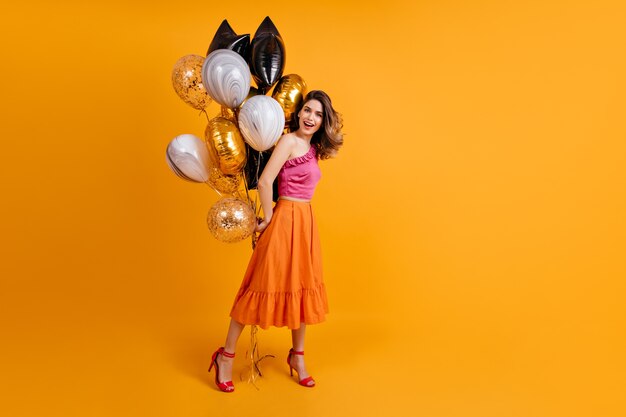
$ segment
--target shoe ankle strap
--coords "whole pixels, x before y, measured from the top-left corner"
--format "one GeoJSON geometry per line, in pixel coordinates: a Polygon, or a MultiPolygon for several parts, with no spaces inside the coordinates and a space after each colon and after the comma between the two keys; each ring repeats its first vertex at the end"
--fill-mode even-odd
{"type": "Polygon", "coordinates": [[[235,357],[235,353],[233,353],[227,352],[222,346],[219,351],[222,356],[229,358],[233,358],[235,357]]]}
{"type": "Polygon", "coordinates": [[[292,347],[291,352],[292,353],[298,355],[304,355],[304,351],[295,351],[292,347]]]}

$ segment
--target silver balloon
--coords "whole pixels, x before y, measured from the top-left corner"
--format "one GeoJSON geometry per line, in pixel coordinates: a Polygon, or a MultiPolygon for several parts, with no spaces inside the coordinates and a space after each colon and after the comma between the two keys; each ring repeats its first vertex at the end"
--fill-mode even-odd
{"type": "Polygon", "coordinates": [[[218,103],[231,109],[237,108],[246,98],[249,92],[251,83],[251,76],[249,68],[246,62],[240,55],[233,51],[225,49],[219,49],[210,53],[205,60],[202,69],[202,79],[209,95],[218,103]]]}
{"type": "Polygon", "coordinates": [[[284,113],[282,108],[276,100],[268,96],[262,95],[250,97],[243,105],[239,113],[238,120],[239,127],[246,142],[253,148],[258,151],[264,151],[274,146],[277,141],[283,132],[285,121],[284,113]]]}
{"type": "Polygon", "coordinates": [[[205,142],[193,135],[189,134],[184,134],[176,137],[169,144],[166,151],[166,160],[169,166],[176,175],[185,180],[200,183],[208,181],[210,175],[209,166],[209,154],[205,142]]]}

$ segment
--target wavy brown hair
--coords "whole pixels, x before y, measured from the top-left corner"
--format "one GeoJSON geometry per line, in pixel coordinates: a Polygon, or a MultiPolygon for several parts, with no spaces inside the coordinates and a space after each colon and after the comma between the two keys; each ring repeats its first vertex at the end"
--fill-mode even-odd
{"type": "Polygon", "coordinates": [[[311,90],[300,103],[293,114],[290,127],[293,132],[299,129],[299,119],[298,114],[305,104],[312,99],[317,100],[322,104],[323,110],[323,122],[321,128],[312,136],[311,143],[316,146],[318,155],[320,159],[327,159],[335,156],[340,148],[343,144],[343,134],[341,130],[343,126],[341,115],[334,110],[330,97],[324,92],[320,90],[311,90]]]}

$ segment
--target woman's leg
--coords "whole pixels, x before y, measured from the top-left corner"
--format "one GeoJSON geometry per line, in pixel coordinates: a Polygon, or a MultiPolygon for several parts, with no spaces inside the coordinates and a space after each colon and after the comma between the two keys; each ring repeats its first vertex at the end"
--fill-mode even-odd
{"type": "Polygon", "coordinates": [[[304,351],[305,337],[306,329],[306,325],[302,322],[300,328],[292,330],[292,346],[295,351],[304,351]]]}
{"type": "MultiPolygon", "coordinates": [[[[245,326],[245,325],[238,322],[231,318],[231,320],[228,331],[224,348],[225,351],[231,353],[235,353],[237,342],[245,326]]],[[[220,382],[231,381],[232,379],[232,371],[234,358],[229,358],[222,355],[219,355],[217,359],[219,367],[219,374],[218,378],[220,382]]]]}
{"type": "MultiPolygon", "coordinates": [[[[306,325],[302,322],[300,328],[292,330],[292,343],[294,351],[304,351],[306,325]]],[[[303,355],[291,355],[291,366],[297,371],[300,381],[310,376],[306,370],[303,355]]]]}

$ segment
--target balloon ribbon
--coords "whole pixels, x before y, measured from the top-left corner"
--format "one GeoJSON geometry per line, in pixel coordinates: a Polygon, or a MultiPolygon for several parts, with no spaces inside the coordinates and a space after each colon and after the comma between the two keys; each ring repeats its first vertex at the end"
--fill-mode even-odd
{"type": "Polygon", "coordinates": [[[257,338],[258,327],[255,325],[251,325],[251,330],[250,349],[246,352],[246,356],[250,359],[250,364],[247,370],[243,372],[240,376],[241,380],[244,381],[244,374],[248,374],[247,382],[252,384],[255,388],[259,389],[255,382],[258,377],[262,377],[262,373],[259,366],[260,362],[264,359],[268,357],[275,358],[275,356],[268,354],[261,356],[258,349],[258,336],[257,338]]]}

